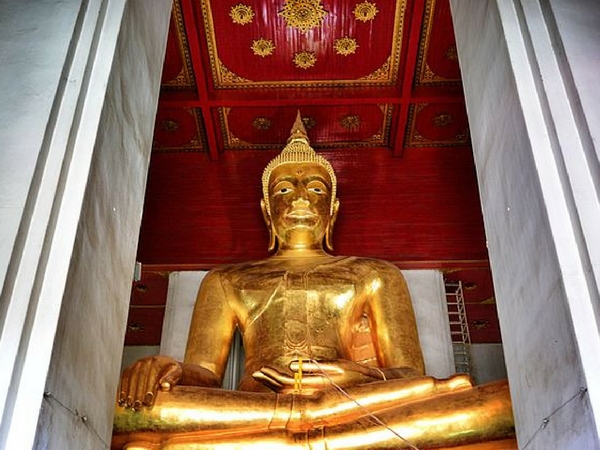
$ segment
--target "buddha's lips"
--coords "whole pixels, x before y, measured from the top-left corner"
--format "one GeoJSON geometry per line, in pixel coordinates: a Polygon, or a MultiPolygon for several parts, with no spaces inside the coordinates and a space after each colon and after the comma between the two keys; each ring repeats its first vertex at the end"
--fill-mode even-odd
{"type": "Polygon", "coordinates": [[[317,214],[307,209],[295,209],[285,215],[288,217],[297,218],[304,218],[315,217],[317,214]]]}

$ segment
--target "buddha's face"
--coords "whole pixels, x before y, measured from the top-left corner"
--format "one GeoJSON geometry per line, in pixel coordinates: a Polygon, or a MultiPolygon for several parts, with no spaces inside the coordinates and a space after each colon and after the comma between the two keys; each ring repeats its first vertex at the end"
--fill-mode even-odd
{"type": "Polygon", "coordinates": [[[317,163],[294,163],[280,165],[272,171],[269,181],[269,191],[270,219],[281,248],[316,248],[321,246],[329,222],[331,218],[330,210],[331,206],[331,179],[325,168],[317,163]]]}

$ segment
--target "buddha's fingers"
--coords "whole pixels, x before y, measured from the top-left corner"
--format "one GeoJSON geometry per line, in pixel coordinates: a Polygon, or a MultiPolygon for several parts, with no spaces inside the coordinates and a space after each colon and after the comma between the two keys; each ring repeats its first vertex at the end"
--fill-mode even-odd
{"type": "Polygon", "coordinates": [[[121,379],[119,394],[118,398],[118,402],[120,406],[126,406],[128,390],[129,390],[129,376],[130,368],[127,368],[123,373],[121,379]]]}
{"type": "Polygon", "coordinates": [[[306,372],[312,374],[320,374],[333,376],[338,375],[342,375],[346,372],[339,362],[334,362],[324,361],[320,362],[314,361],[301,361],[295,360],[290,363],[289,367],[292,372],[298,372],[302,369],[302,372],[306,372]]]}
{"type": "Polygon", "coordinates": [[[262,383],[266,386],[276,391],[283,388],[283,384],[277,380],[279,373],[273,369],[266,367],[260,370],[253,373],[253,378],[258,381],[262,383]]]}
{"type": "Polygon", "coordinates": [[[149,375],[151,372],[151,366],[146,362],[141,364],[137,372],[137,383],[131,386],[132,390],[135,389],[135,392],[132,392],[133,396],[133,408],[139,411],[144,403],[146,392],[149,392],[147,387],[149,375]]]}
{"type": "Polygon", "coordinates": [[[161,390],[166,391],[170,391],[172,387],[178,384],[182,377],[183,371],[181,365],[175,361],[171,363],[167,364],[160,369],[159,373],[158,384],[161,390]]]}

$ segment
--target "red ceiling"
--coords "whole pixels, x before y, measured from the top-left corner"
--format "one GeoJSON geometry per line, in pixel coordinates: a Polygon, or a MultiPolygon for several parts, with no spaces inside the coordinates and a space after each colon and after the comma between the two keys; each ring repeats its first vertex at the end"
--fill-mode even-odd
{"type": "Polygon", "coordinates": [[[392,261],[402,268],[440,268],[451,281],[459,280],[470,286],[465,291],[474,342],[500,342],[463,94],[448,0],[363,1],[359,0],[243,0],[175,0],[169,34],[137,260],[144,265],[143,279],[134,285],[127,344],[152,344],[158,342],[166,292],[166,277],[169,271],[211,268],[218,264],[266,257],[266,235],[259,207],[262,168],[284,145],[297,111],[301,110],[313,146],[332,162],[338,177],[341,210],[334,239],[335,253],[371,256],[392,261]],[[301,31],[307,10],[311,28],[301,31]]]}

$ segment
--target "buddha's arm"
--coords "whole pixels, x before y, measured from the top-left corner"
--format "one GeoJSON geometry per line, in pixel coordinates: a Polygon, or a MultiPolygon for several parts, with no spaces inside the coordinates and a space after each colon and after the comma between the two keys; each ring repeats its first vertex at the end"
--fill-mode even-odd
{"type": "Polygon", "coordinates": [[[139,360],[124,370],[122,374],[118,400],[120,405],[139,410],[143,406],[153,406],[158,390],[168,391],[176,385],[220,387],[236,320],[221,287],[218,274],[211,272],[205,277],[198,294],[192,318],[186,354],[184,363],[167,356],[152,356],[139,360]]]}
{"type": "Polygon", "coordinates": [[[210,271],[202,282],[195,305],[190,327],[184,361],[187,366],[199,367],[211,373],[216,384],[220,386],[226,365],[233,336],[236,325],[236,317],[222,285],[220,271],[210,271]]]}
{"type": "Polygon", "coordinates": [[[424,363],[419,341],[414,313],[407,285],[400,271],[394,266],[381,260],[378,267],[365,282],[363,286],[365,298],[365,310],[371,321],[371,331],[378,361],[387,378],[394,378],[420,375],[424,375],[424,363]]]}

